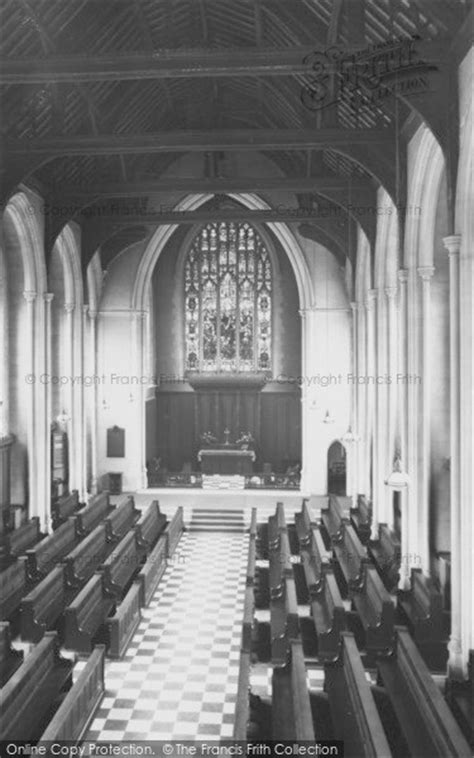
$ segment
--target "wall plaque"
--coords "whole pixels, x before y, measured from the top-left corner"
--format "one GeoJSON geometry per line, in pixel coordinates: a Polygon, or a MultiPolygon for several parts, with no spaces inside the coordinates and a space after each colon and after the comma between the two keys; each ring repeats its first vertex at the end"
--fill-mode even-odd
{"type": "Polygon", "coordinates": [[[114,457],[121,458],[125,457],[125,430],[115,425],[114,427],[107,429],[107,457],[114,457]]]}

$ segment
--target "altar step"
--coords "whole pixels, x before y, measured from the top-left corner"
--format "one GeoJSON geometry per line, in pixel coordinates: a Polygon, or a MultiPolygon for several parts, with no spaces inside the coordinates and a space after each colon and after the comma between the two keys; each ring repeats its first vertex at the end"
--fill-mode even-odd
{"type": "Polygon", "coordinates": [[[193,508],[191,516],[188,531],[193,532],[224,532],[241,533],[245,531],[244,511],[241,509],[225,509],[218,511],[212,509],[198,508],[193,508]]]}
{"type": "Polygon", "coordinates": [[[245,477],[238,475],[225,475],[216,474],[212,475],[202,475],[202,488],[209,490],[225,490],[229,491],[242,490],[245,488],[245,477]]]}

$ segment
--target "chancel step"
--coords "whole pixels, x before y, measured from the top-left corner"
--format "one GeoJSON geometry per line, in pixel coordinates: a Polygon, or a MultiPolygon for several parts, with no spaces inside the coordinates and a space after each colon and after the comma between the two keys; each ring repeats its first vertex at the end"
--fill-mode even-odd
{"type": "Polygon", "coordinates": [[[207,509],[193,509],[189,527],[189,531],[207,531],[212,532],[216,531],[235,532],[244,532],[245,528],[244,515],[243,510],[226,510],[219,511],[207,509]]]}

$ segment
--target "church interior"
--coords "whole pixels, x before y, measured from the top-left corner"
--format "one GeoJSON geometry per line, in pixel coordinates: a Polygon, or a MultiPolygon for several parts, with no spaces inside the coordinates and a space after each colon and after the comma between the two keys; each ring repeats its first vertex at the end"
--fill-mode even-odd
{"type": "Polygon", "coordinates": [[[468,758],[474,748],[474,608],[473,415],[474,282],[473,111],[473,0],[4,0],[0,5],[1,164],[0,283],[0,629],[2,745],[57,743],[71,746],[118,743],[161,756],[159,745],[226,743],[251,754],[252,747],[286,742],[318,745],[318,754],[363,758],[468,758]]]}

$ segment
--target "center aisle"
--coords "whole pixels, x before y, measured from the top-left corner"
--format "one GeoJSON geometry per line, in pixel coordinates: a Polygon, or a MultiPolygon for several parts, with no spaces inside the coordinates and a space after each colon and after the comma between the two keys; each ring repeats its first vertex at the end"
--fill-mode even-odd
{"type": "Polygon", "coordinates": [[[188,533],[183,534],[177,549],[148,608],[142,610],[142,621],[122,661],[106,661],[104,699],[84,739],[109,741],[193,739],[216,739],[232,737],[237,689],[249,535],[222,533],[188,533]]]}

